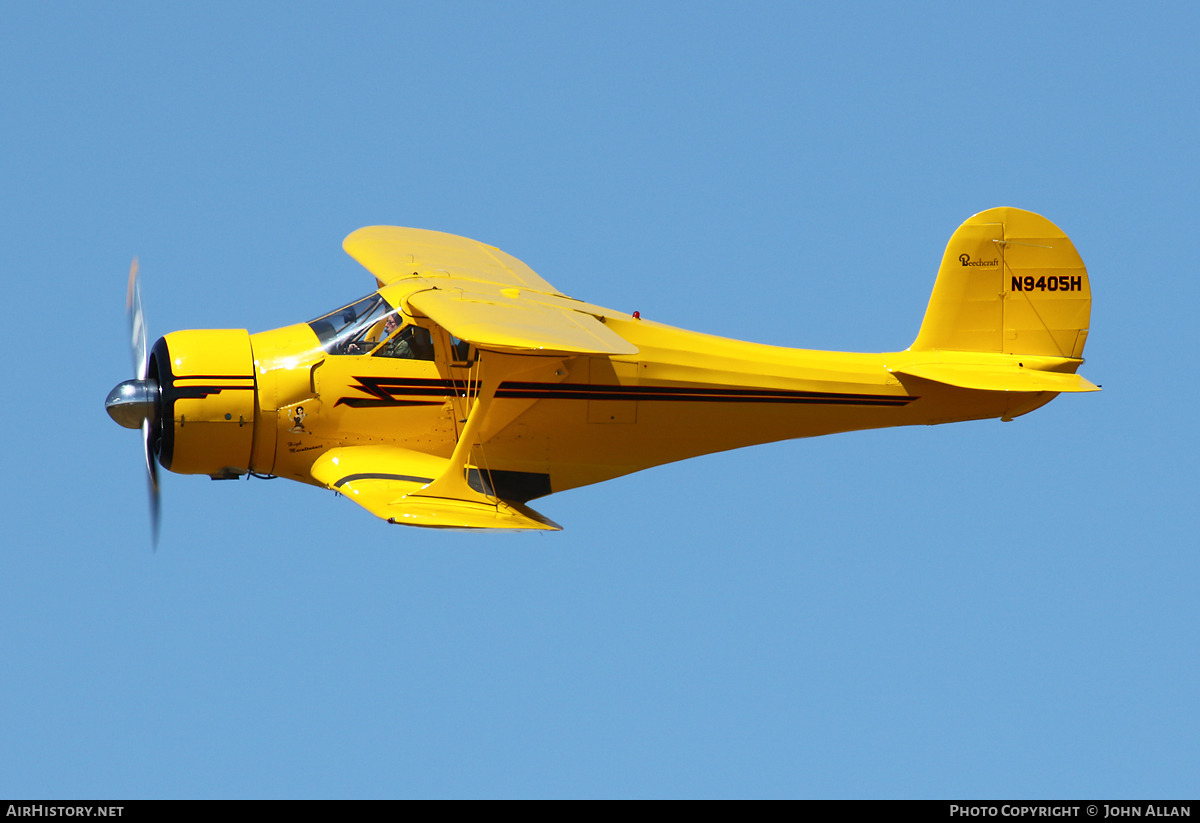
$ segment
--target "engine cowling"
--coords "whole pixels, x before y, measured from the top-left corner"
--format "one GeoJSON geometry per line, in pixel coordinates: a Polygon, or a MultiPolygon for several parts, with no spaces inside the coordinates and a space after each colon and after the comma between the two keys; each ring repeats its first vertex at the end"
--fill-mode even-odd
{"type": "Polygon", "coordinates": [[[158,460],[165,469],[181,474],[206,474],[218,479],[237,477],[250,471],[255,425],[256,385],[250,337],[246,330],[191,330],[174,332],[158,340],[152,349],[147,376],[156,381],[161,390],[157,424],[158,460]]]}

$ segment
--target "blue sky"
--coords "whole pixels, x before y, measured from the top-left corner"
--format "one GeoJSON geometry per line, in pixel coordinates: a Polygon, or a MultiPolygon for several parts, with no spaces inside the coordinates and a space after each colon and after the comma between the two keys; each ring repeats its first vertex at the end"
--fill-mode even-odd
{"type": "Polygon", "coordinates": [[[0,250],[10,342],[0,608],[0,796],[85,797],[478,796],[1193,797],[1200,768],[1195,354],[1198,16],[1193,6],[890,4],[440,4],[5,5],[0,16],[0,250]],[[162,542],[152,555],[137,439],[103,414],[105,393],[130,373],[122,302],[130,257],[140,255],[150,334],[205,327],[263,330],[310,318],[369,291],[372,279],[340,250],[341,238],[362,225],[388,223],[457,232],[505,248],[570,295],[676,325],[776,345],[863,351],[904,349],[916,335],[946,239],[969,214],[1003,204],[1042,212],[1069,233],[1089,268],[1095,301],[1084,371],[1104,392],[1059,399],[1023,419],[848,434],[714,455],[550,497],[536,506],[567,529],[559,534],[450,534],[391,528],[333,494],[290,483],[165,477],[162,542]]]}

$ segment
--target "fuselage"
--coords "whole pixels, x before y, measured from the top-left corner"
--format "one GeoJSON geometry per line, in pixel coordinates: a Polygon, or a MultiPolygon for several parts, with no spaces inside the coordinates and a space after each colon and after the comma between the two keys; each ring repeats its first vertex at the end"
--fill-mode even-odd
{"type": "MultiPolygon", "coordinates": [[[[170,415],[173,440],[166,465],[176,472],[233,476],[252,470],[313,484],[310,467],[328,449],[356,445],[391,445],[447,458],[453,451],[472,402],[486,379],[496,382],[495,395],[483,421],[470,465],[486,468],[506,497],[522,501],[694,456],[768,442],[863,429],[1011,416],[1029,411],[1054,397],[1053,393],[971,391],[892,372],[913,357],[909,352],[849,353],[783,348],[712,336],[606,311],[604,324],[638,348],[638,355],[604,357],[519,354],[475,350],[418,317],[407,322],[429,326],[433,359],[399,359],[363,353],[332,353],[307,323],[248,336],[246,354],[215,355],[220,365],[199,368],[204,377],[162,376],[176,386],[207,385],[210,392],[203,401],[179,396],[163,414],[170,415]],[[246,454],[211,461],[213,431],[226,431],[246,454]],[[237,415],[213,403],[239,404],[237,415]],[[202,401],[214,407],[203,422],[202,401]],[[244,369],[228,365],[246,356],[244,369]],[[206,438],[189,449],[190,436],[206,438]]],[[[155,350],[169,349],[172,363],[211,357],[238,332],[196,332],[169,334],[155,350]]],[[[1011,356],[971,354],[972,363],[984,358],[1016,359],[1011,356]]]]}

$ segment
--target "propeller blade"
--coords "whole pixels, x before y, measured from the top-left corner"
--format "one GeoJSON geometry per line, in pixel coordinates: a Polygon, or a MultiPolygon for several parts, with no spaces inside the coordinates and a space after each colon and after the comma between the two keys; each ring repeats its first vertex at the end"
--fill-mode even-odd
{"type": "Polygon", "coordinates": [[[147,472],[149,497],[152,549],[156,551],[160,528],[160,487],[158,482],[156,452],[158,445],[158,387],[153,380],[148,381],[147,338],[145,319],[140,292],[139,263],[135,255],[131,263],[127,288],[126,311],[129,322],[131,353],[136,379],[119,384],[110,394],[106,402],[106,409],[116,422],[130,428],[140,428],[142,433],[144,460],[147,472]]]}
{"type": "Polygon", "coordinates": [[[151,525],[152,549],[156,551],[160,528],[160,490],[157,473],[157,464],[155,452],[157,444],[154,437],[154,429],[150,420],[144,420],[142,429],[145,459],[148,475],[148,479],[151,525]]]}
{"type": "Polygon", "coordinates": [[[138,275],[139,268],[138,257],[132,259],[127,290],[127,313],[130,323],[131,349],[135,374],[138,380],[144,380],[147,374],[148,366],[146,355],[147,341],[145,322],[140,292],[140,281],[138,275]]]}

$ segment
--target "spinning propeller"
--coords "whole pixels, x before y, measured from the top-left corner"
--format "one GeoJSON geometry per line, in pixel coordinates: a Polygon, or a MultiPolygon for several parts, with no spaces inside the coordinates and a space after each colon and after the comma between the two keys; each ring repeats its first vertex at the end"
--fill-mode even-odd
{"type": "Polygon", "coordinates": [[[148,376],[149,369],[145,321],[141,300],[138,273],[138,261],[135,256],[131,265],[127,293],[127,314],[130,324],[131,353],[136,378],[119,383],[110,393],[105,402],[106,410],[112,419],[123,427],[141,430],[149,485],[152,541],[155,548],[158,540],[160,513],[160,496],[156,460],[161,432],[161,414],[160,388],[157,379],[148,376]]]}

